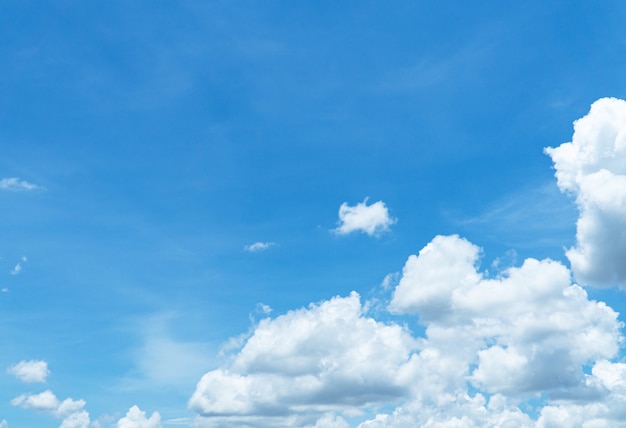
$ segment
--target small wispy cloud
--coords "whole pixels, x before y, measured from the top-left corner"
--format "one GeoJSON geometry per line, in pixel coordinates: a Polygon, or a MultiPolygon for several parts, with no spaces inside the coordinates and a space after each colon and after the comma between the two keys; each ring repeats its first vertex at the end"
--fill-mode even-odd
{"type": "Polygon", "coordinates": [[[257,242],[252,244],[244,246],[244,251],[251,252],[255,252],[264,251],[270,248],[271,247],[277,245],[273,242],[257,242]]]}
{"type": "Polygon", "coordinates": [[[15,177],[10,178],[4,178],[0,180],[0,190],[17,192],[22,191],[42,190],[45,188],[15,177]]]}
{"type": "Polygon", "coordinates": [[[50,373],[46,361],[38,360],[33,360],[29,361],[22,361],[9,367],[7,370],[8,373],[13,375],[21,381],[27,383],[41,383],[45,382],[47,377],[50,373]]]}
{"type": "Polygon", "coordinates": [[[23,266],[28,260],[26,256],[23,256],[20,260],[15,266],[12,270],[11,273],[12,275],[16,275],[20,274],[23,268],[23,266]]]}
{"type": "Polygon", "coordinates": [[[367,206],[368,197],[362,202],[358,203],[354,206],[350,206],[345,202],[340,206],[339,213],[339,227],[332,230],[338,234],[343,235],[359,231],[371,236],[376,235],[388,231],[391,225],[397,222],[397,219],[390,217],[387,207],[384,202],[379,201],[367,206]]]}

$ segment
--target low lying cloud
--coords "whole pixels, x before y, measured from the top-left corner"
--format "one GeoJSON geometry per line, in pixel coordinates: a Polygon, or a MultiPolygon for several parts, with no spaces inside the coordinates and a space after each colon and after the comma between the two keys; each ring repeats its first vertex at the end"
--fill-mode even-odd
{"type": "Polygon", "coordinates": [[[86,428],[90,425],[90,420],[88,412],[84,410],[85,404],[85,400],[74,400],[70,397],[60,402],[52,391],[47,390],[38,394],[23,394],[11,400],[11,404],[26,409],[31,409],[49,414],[54,417],[62,420],[60,428],[86,428]]]}
{"type": "MultiPolygon", "coordinates": [[[[555,260],[529,258],[503,270],[495,277],[480,268],[482,249],[458,235],[438,236],[406,261],[400,277],[387,277],[381,286],[391,293],[386,310],[391,314],[417,319],[424,332],[420,338],[398,323],[375,320],[355,292],[346,297],[336,297],[259,322],[222,365],[204,374],[188,404],[197,414],[197,427],[345,427],[372,428],[437,427],[626,427],[626,364],[617,360],[624,341],[619,314],[603,302],[590,299],[586,291],[572,277],[587,285],[626,285],[626,102],[607,98],[593,104],[590,114],[576,122],[573,142],[546,151],[554,159],[559,188],[574,195],[580,212],[577,228],[577,245],[566,253],[572,269],[555,260]]],[[[393,222],[382,201],[368,206],[367,200],[352,207],[344,203],[340,209],[339,235],[359,231],[372,235],[388,229],[393,222]]]]}
{"type": "Polygon", "coordinates": [[[201,426],[269,426],[285,424],[289,426],[309,426],[329,412],[356,410],[372,405],[393,401],[404,396],[410,387],[410,379],[406,375],[412,351],[419,347],[419,341],[413,338],[406,329],[397,325],[381,323],[365,316],[357,292],[347,297],[339,297],[282,315],[276,318],[262,320],[240,350],[227,365],[204,374],[189,402],[190,407],[205,417],[200,420],[201,426]]]}
{"type": "Polygon", "coordinates": [[[45,382],[47,377],[50,373],[46,362],[41,360],[33,360],[29,361],[22,361],[9,367],[7,370],[8,373],[13,375],[21,381],[27,383],[41,383],[45,382]]]}
{"type": "Polygon", "coordinates": [[[571,142],[565,143],[556,148],[547,148],[546,153],[550,155],[554,163],[558,185],[561,190],[575,196],[580,213],[577,225],[577,245],[566,252],[578,281],[586,285],[626,287],[626,204],[626,101],[613,98],[603,98],[593,103],[588,114],[574,123],[574,134],[571,142]]]}
{"type": "Polygon", "coordinates": [[[20,180],[19,178],[14,177],[12,178],[4,178],[0,180],[0,190],[17,192],[20,191],[26,191],[39,190],[43,189],[42,187],[28,182],[24,180],[20,180]]]}
{"type": "Polygon", "coordinates": [[[117,424],[117,428],[161,428],[161,418],[159,412],[154,412],[148,419],[146,416],[146,412],[142,411],[138,406],[134,405],[128,411],[125,417],[120,419],[117,424]]]}
{"type": "Polygon", "coordinates": [[[394,224],[397,220],[391,217],[384,202],[379,201],[367,206],[367,198],[353,207],[344,202],[339,209],[339,227],[333,229],[335,233],[342,235],[348,234],[359,231],[371,236],[380,234],[389,230],[390,226],[394,224]]]}
{"type": "Polygon", "coordinates": [[[277,245],[273,242],[257,242],[252,244],[244,246],[244,250],[248,252],[257,252],[266,250],[275,245],[277,245]]]}

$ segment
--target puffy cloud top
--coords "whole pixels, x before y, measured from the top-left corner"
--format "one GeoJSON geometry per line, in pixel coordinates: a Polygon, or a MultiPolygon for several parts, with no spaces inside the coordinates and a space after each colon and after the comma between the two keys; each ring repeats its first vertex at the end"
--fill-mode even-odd
{"type": "MultiPolygon", "coordinates": [[[[215,421],[227,418],[226,426],[244,425],[265,426],[264,419],[279,416],[296,418],[295,426],[308,426],[309,422],[314,423],[317,417],[335,409],[358,409],[369,404],[383,402],[404,396],[410,384],[402,369],[409,363],[411,352],[418,347],[418,342],[404,329],[397,325],[380,323],[364,315],[358,294],[353,293],[346,298],[339,297],[271,319],[262,320],[237,354],[227,366],[212,371],[203,376],[189,402],[191,408],[215,421]]],[[[344,423],[330,418],[338,425],[344,423]]],[[[283,419],[284,426],[292,426],[283,419]]]]}
{"type": "Polygon", "coordinates": [[[626,204],[626,101],[613,98],[603,98],[593,103],[588,114],[574,123],[574,134],[571,142],[565,143],[556,148],[547,148],[545,152],[550,155],[554,163],[558,185],[561,190],[575,196],[580,213],[577,225],[577,245],[566,253],[578,281],[585,284],[601,286],[619,285],[626,288],[626,204]]]}
{"type": "Polygon", "coordinates": [[[63,420],[59,428],[86,428],[90,425],[90,420],[88,412],[84,410],[85,404],[85,400],[74,400],[70,398],[60,401],[52,391],[48,390],[38,394],[23,394],[10,401],[12,405],[44,412],[63,420]]]}
{"type": "Polygon", "coordinates": [[[47,364],[47,362],[39,360],[33,360],[29,361],[22,361],[9,367],[6,371],[24,382],[29,383],[40,383],[45,382],[47,377],[50,373],[47,364]]]}
{"type": "Polygon", "coordinates": [[[117,424],[117,428],[159,428],[162,426],[159,412],[154,412],[148,419],[146,416],[146,412],[140,410],[139,406],[133,405],[128,411],[125,417],[120,419],[117,424]]]}
{"type": "Polygon", "coordinates": [[[379,201],[367,206],[367,197],[364,201],[354,206],[349,206],[346,202],[341,205],[339,211],[339,218],[340,226],[333,230],[339,234],[348,234],[354,232],[360,231],[372,236],[389,230],[390,226],[396,222],[396,219],[390,217],[388,210],[384,202],[379,201]]]}

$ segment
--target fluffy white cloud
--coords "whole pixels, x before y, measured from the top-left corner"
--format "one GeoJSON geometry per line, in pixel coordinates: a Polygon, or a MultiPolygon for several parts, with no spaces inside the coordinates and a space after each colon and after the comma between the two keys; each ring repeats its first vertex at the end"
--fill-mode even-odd
{"type": "MultiPolygon", "coordinates": [[[[424,337],[418,339],[396,324],[379,322],[366,315],[356,292],[260,322],[227,362],[203,376],[188,404],[200,415],[196,425],[203,427],[250,426],[267,427],[346,427],[348,417],[362,417],[359,428],[451,427],[626,427],[626,363],[615,360],[624,341],[618,314],[604,303],[591,300],[584,289],[572,281],[572,272],[559,261],[530,259],[493,277],[480,270],[481,248],[455,235],[436,237],[416,255],[409,256],[399,281],[386,278],[382,287],[395,287],[387,309],[394,314],[418,318],[424,329],[424,337]]],[[[596,285],[626,284],[626,102],[605,98],[593,104],[590,114],[576,122],[573,142],[546,151],[553,157],[560,190],[574,194],[580,211],[576,247],[566,252],[577,280],[596,285]]],[[[365,202],[353,207],[341,205],[339,234],[358,230],[372,235],[389,227],[387,209],[381,201],[376,215],[365,202]]]]}
{"type": "Polygon", "coordinates": [[[410,378],[404,375],[412,353],[420,345],[407,330],[397,325],[380,323],[364,315],[358,294],[353,293],[345,298],[338,297],[271,319],[262,320],[240,350],[226,366],[209,372],[202,377],[189,403],[190,407],[205,417],[201,422],[205,426],[316,426],[343,426],[344,420],[326,414],[335,410],[356,411],[368,405],[393,401],[406,395],[410,387],[410,378]]]}
{"type": "Polygon", "coordinates": [[[41,187],[18,178],[12,177],[14,178],[5,178],[0,180],[0,190],[11,191],[25,191],[41,189],[41,187]]]}
{"type": "Polygon", "coordinates": [[[367,206],[367,198],[363,201],[354,206],[350,206],[346,203],[342,204],[339,209],[339,227],[333,230],[339,234],[348,234],[354,232],[360,231],[372,236],[389,230],[390,226],[396,222],[396,219],[390,217],[388,210],[384,202],[379,201],[367,206]]]}
{"type": "Polygon", "coordinates": [[[62,419],[61,428],[87,428],[90,423],[89,413],[84,410],[85,404],[85,400],[74,400],[70,397],[60,402],[52,391],[47,390],[38,394],[23,394],[11,400],[11,405],[21,407],[25,409],[30,409],[47,413],[59,419],[62,419]]]}
{"type": "Polygon", "coordinates": [[[273,242],[257,242],[252,244],[244,246],[244,250],[250,252],[256,252],[266,250],[275,245],[275,243],[273,242]]]}
{"type": "Polygon", "coordinates": [[[409,257],[389,305],[392,312],[418,316],[425,329],[425,338],[415,338],[401,326],[379,322],[365,315],[358,294],[335,298],[271,319],[263,319],[226,365],[207,373],[200,381],[188,405],[200,415],[197,425],[207,427],[244,426],[274,427],[279,426],[348,426],[345,417],[393,403],[401,403],[393,412],[379,414],[359,425],[363,428],[420,426],[459,427],[551,426],[559,418],[577,427],[579,421],[605,421],[605,426],[618,426],[626,398],[626,364],[610,362],[617,354],[622,338],[617,313],[601,302],[590,300],[584,290],[571,282],[569,270],[558,261],[529,259],[492,279],[477,270],[481,249],[459,236],[438,236],[416,255],[409,257]],[[522,410],[521,403],[540,393],[549,400],[536,421],[522,410]]]}
{"type": "Polygon", "coordinates": [[[117,424],[117,428],[159,428],[162,426],[159,412],[153,412],[149,419],[146,416],[146,412],[140,410],[139,406],[133,405],[128,411],[125,417],[120,419],[117,424]]]}
{"type": "Polygon", "coordinates": [[[583,366],[590,361],[615,357],[621,338],[617,313],[603,303],[589,300],[585,291],[577,285],[571,283],[568,269],[556,261],[528,259],[518,268],[510,268],[499,278],[486,278],[475,268],[481,249],[457,236],[438,236],[417,255],[410,257],[403,270],[403,276],[394,293],[390,306],[392,311],[415,314],[426,324],[429,344],[439,349],[446,348],[446,342],[453,341],[457,349],[454,354],[460,356],[465,353],[465,363],[477,365],[469,374],[469,379],[486,392],[515,394],[579,387],[584,377],[583,366]]]}
{"type": "Polygon", "coordinates": [[[47,377],[50,373],[46,362],[41,360],[33,360],[29,361],[22,361],[9,367],[7,370],[8,373],[13,375],[23,382],[30,383],[34,383],[45,382],[47,377]]]}
{"type": "Polygon", "coordinates": [[[547,148],[546,152],[550,155],[554,163],[558,185],[561,190],[575,196],[580,213],[577,225],[577,245],[566,253],[577,280],[585,284],[603,286],[619,285],[626,288],[626,184],[626,101],[613,98],[604,98],[593,103],[588,114],[574,123],[574,134],[571,142],[565,143],[556,148],[547,148]]]}
{"type": "Polygon", "coordinates": [[[7,421],[6,420],[2,420],[1,422],[0,420],[0,428],[8,428],[8,426],[9,426],[7,421]]]}

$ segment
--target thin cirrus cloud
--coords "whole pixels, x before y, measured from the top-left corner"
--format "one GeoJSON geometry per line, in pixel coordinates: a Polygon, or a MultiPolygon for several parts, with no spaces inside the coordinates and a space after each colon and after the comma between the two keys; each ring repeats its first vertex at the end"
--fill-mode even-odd
{"type": "Polygon", "coordinates": [[[346,235],[355,232],[362,232],[370,236],[378,235],[389,230],[391,225],[393,225],[397,220],[391,217],[387,207],[384,202],[379,201],[367,206],[368,197],[364,201],[351,206],[346,203],[342,203],[339,209],[339,226],[332,231],[340,235],[346,235]]]}
{"type": "MultiPolygon", "coordinates": [[[[398,281],[385,281],[391,291],[387,312],[417,318],[426,332],[419,338],[397,323],[373,319],[357,293],[333,298],[259,322],[226,362],[202,376],[188,404],[197,414],[196,427],[238,426],[346,427],[351,416],[364,416],[357,428],[395,428],[415,426],[503,427],[596,426],[625,427],[626,385],[626,364],[617,360],[624,339],[618,313],[603,302],[590,299],[584,288],[572,281],[572,273],[584,283],[621,285],[626,277],[618,261],[626,260],[626,245],[623,241],[626,163],[626,102],[604,98],[593,104],[590,114],[576,122],[573,142],[547,151],[554,160],[559,188],[576,196],[579,213],[576,247],[567,252],[572,269],[555,260],[529,258],[493,277],[480,269],[481,248],[458,235],[438,236],[407,260],[398,281]],[[603,251],[612,251],[611,257],[602,257],[603,251]]],[[[344,204],[342,222],[336,233],[374,232],[381,219],[389,218],[385,207],[384,215],[361,215],[368,207],[365,201],[353,208],[344,204]]]]}
{"type": "Polygon", "coordinates": [[[10,191],[14,192],[23,191],[42,190],[43,187],[34,184],[20,179],[16,177],[12,177],[10,178],[4,178],[0,180],[0,190],[6,191],[10,191]]]}
{"type": "Polygon", "coordinates": [[[13,275],[17,275],[21,273],[23,269],[24,264],[28,262],[28,260],[26,256],[23,256],[20,260],[14,267],[11,271],[12,276],[13,275]]]}
{"type": "Polygon", "coordinates": [[[11,366],[7,370],[8,373],[13,375],[21,381],[27,383],[41,383],[45,382],[50,372],[46,361],[38,360],[32,360],[30,361],[21,361],[11,366]]]}
{"type": "Polygon", "coordinates": [[[267,250],[272,247],[276,245],[274,242],[255,242],[255,243],[248,245],[244,246],[244,251],[251,252],[258,252],[267,250]]]}

